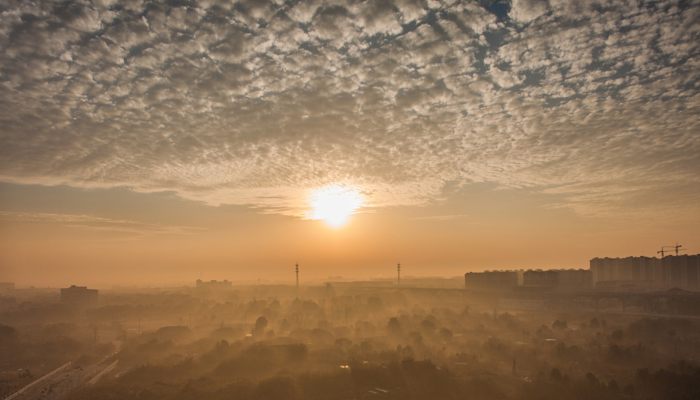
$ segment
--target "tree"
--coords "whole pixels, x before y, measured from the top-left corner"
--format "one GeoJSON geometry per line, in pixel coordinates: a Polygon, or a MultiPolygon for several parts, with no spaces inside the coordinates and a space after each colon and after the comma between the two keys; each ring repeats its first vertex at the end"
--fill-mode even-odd
{"type": "Polygon", "coordinates": [[[252,332],[254,336],[258,336],[263,334],[268,324],[268,319],[263,316],[261,316],[256,319],[255,325],[252,332]]]}
{"type": "Polygon", "coordinates": [[[555,329],[566,329],[568,326],[567,321],[563,320],[555,320],[552,325],[552,328],[555,329]]]}
{"type": "Polygon", "coordinates": [[[400,334],[401,330],[401,325],[397,318],[393,317],[389,319],[387,326],[387,328],[390,334],[394,334],[395,335],[400,334]]]}

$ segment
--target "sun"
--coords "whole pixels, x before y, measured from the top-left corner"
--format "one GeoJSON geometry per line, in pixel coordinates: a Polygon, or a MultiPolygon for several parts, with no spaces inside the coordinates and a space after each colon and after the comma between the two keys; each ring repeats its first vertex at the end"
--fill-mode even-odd
{"type": "Polygon", "coordinates": [[[316,220],[322,220],[328,225],[334,228],[339,228],[346,224],[351,215],[362,206],[364,200],[359,191],[351,187],[339,185],[330,185],[316,189],[312,192],[309,200],[311,209],[309,215],[310,218],[316,220]]]}

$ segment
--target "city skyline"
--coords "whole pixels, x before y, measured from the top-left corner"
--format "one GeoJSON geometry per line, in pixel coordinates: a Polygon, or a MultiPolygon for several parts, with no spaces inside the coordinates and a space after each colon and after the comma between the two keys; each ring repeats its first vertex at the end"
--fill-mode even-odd
{"type": "Polygon", "coordinates": [[[512,400],[700,400],[700,0],[2,0],[0,10],[0,398],[59,400],[142,399],[274,400],[465,399],[512,400]]]}

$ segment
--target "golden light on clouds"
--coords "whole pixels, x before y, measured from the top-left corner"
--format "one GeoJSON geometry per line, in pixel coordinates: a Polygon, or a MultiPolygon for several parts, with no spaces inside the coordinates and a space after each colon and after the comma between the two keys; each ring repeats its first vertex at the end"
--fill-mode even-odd
{"type": "Polygon", "coordinates": [[[111,0],[107,1],[3,1],[0,26],[0,281],[47,285],[96,282],[144,282],[147,273],[157,281],[180,285],[192,271],[212,271],[211,279],[290,278],[279,266],[299,260],[310,277],[309,265],[318,265],[318,279],[337,274],[326,269],[351,267],[364,280],[397,258],[433,276],[500,267],[585,266],[594,255],[656,254],[658,244],[699,242],[700,206],[700,80],[699,1],[664,0],[653,2],[521,0],[503,1],[322,1],[154,2],[111,0]]]}
{"type": "Polygon", "coordinates": [[[311,210],[308,215],[310,219],[321,220],[333,228],[339,228],[346,224],[351,216],[363,205],[364,201],[363,197],[357,189],[351,187],[339,185],[330,185],[316,189],[311,193],[309,201],[311,210]]]}

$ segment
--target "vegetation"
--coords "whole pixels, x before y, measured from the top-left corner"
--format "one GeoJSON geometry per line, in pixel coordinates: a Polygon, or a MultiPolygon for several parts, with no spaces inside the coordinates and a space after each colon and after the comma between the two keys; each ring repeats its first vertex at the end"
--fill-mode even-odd
{"type": "Polygon", "coordinates": [[[22,313],[15,308],[4,309],[0,315],[0,345],[2,349],[2,390],[4,395],[65,362],[79,360],[86,370],[83,382],[89,381],[114,360],[119,361],[92,384],[80,384],[65,394],[70,399],[387,399],[700,399],[699,332],[697,320],[646,317],[548,309],[519,313],[494,310],[489,299],[456,297],[442,298],[395,290],[379,290],[374,293],[350,290],[309,292],[298,298],[271,290],[265,293],[242,290],[211,294],[185,290],[171,292],[105,295],[99,307],[71,311],[42,301],[21,303],[22,313]],[[46,321],[46,307],[57,307],[59,320],[46,321]]]}

